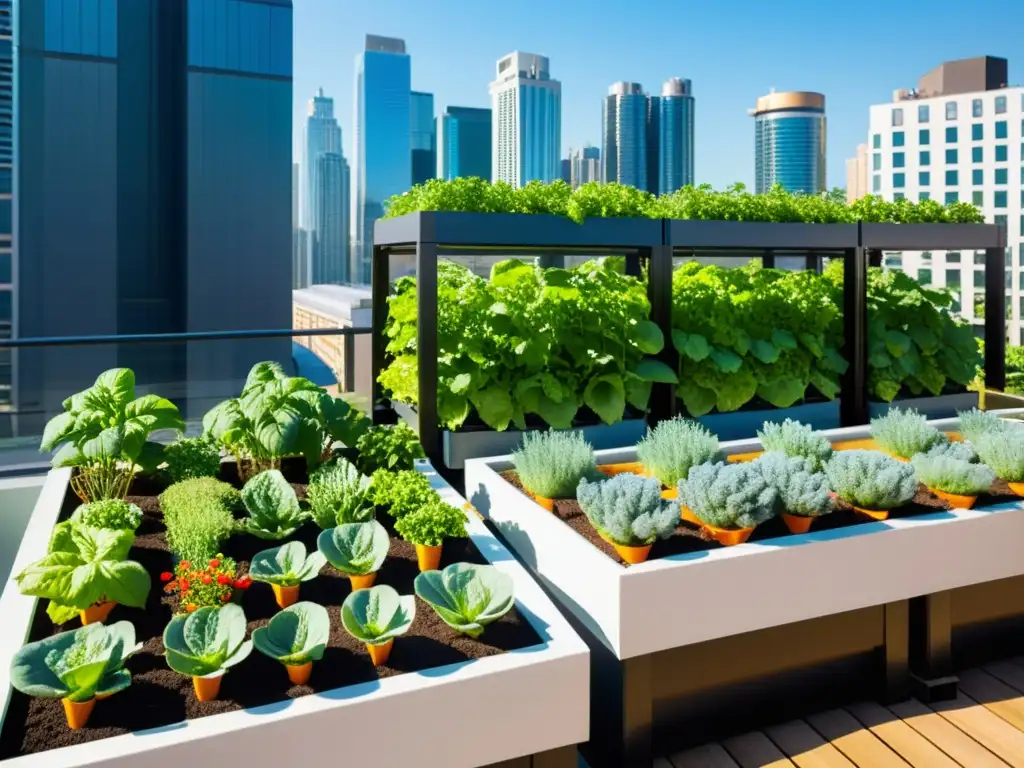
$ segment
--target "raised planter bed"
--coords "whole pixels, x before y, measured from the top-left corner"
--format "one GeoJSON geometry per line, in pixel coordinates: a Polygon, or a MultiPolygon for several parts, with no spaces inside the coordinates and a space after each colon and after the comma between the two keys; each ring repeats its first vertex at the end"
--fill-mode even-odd
{"type": "MultiPolygon", "coordinates": [[[[453,632],[424,604],[419,605],[413,627],[399,642],[386,665],[375,669],[363,648],[340,628],[338,608],[351,589],[346,579],[329,567],[303,587],[304,597],[328,607],[333,625],[328,648],[307,686],[291,686],[277,662],[255,653],[225,679],[219,700],[199,703],[192,694],[190,681],[166,668],[160,636],[170,616],[155,576],[171,567],[154,491],[137,480],[130,498],[147,512],[131,555],[154,575],[154,588],[145,610],[116,607],[110,621],[131,620],[144,649],[128,662],[134,684],[97,706],[87,728],[73,732],[65,726],[59,700],[27,698],[9,687],[10,660],[23,643],[55,632],[37,599],[22,596],[11,581],[0,598],[0,617],[6,630],[0,639],[0,690],[4,704],[0,738],[0,755],[10,766],[113,766],[204,764],[216,753],[253,766],[285,765],[301,749],[304,764],[329,766],[339,759],[384,765],[479,766],[515,760],[514,765],[561,768],[576,766],[575,744],[587,738],[588,650],[536,584],[476,515],[467,514],[469,539],[446,542],[442,566],[455,561],[491,563],[513,577],[517,605],[477,641],[453,632]],[[453,712],[458,713],[460,736],[456,745],[449,737],[453,712]],[[364,738],[365,733],[381,734],[400,723],[396,738],[364,738]]],[[[69,489],[70,470],[50,471],[12,567],[15,573],[45,553],[51,528],[78,505],[69,489]]],[[[392,536],[390,552],[377,580],[409,595],[418,569],[413,547],[392,536]]],[[[250,630],[266,623],[277,610],[269,587],[256,584],[243,597],[250,630]]],[[[244,572],[251,555],[268,544],[235,536],[223,545],[225,554],[235,558],[244,572]]],[[[418,465],[447,502],[463,509],[469,506],[424,461],[418,465]]],[[[317,532],[309,523],[295,536],[309,547],[317,532]]]]}
{"type": "Polygon", "coordinates": [[[977,392],[969,391],[960,393],[898,399],[890,403],[874,402],[869,403],[870,414],[872,418],[885,414],[891,407],[911,408],[916,410],[930,419],[942,419],[953,418],[958,411],[964,411],[979,407],[979,396],[977,392]]]}
{"type": "MultiPolygon", "coordinates": [[[[705,539],[684,523],[671,538],[656,543],[649,561],[626,568],[570,501],[548,513],[514,486],[509,456],[466,462],[467,496],[550,591],[591,646],[593,662],[592,740],[584,752],[593,765],[650,765],[651,758],[686,746],[762,725],[767,714],[778,720],[865,696],[904,699],[912,689],[911,648],[923,641],[922,655],[931,662],[934,643],[919,639],[920,622],[941,633],[941,617],[918,597],[1024,575],[1018,542],[1024,533],[1024,502],[998,487],[972,510],[954,510],[924,490],[886,522],[865,522],[847,509],[817,520],[808,534],[791,535],[779,519],[760,525],[748,543],[726,547],[705,539]]],[[[867,426],[825,432],[832,442],[854,447],[869,436],[867,426]]],[[[598,465],[635,462],[636,454],[632,448],[598,452],[598,465]]],[[[762,446],[754,439],[724,443],[727,454],[755,454],[762,446]]],[[[943,430],[956,431],[954,419],[935,423],[943,430]]]]}

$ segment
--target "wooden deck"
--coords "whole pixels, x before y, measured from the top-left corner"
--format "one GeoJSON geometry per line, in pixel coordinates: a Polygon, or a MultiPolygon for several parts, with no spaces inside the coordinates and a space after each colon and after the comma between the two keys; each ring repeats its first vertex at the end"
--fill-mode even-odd
{"type": "Polygon", "coordinates": [[[960,694],[957,700],[928,706],[914,700],[887,707],[869,701],[829,711],[678,753],[655,761],[654,768],[849,768],[889,768],[893,766],[923,768],[1024,768],[1024,656],[960,673],[960,694]]]}

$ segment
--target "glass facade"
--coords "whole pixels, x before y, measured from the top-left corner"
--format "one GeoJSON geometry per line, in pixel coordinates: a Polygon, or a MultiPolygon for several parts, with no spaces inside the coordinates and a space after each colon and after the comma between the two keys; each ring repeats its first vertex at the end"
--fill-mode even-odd
{"type": "Polygon", "coordinates": [[[317,227],[317,191],[319,187],[316,176],[320,154],[329,153],[342,154],[342,132],[334,116],[334,99],[326,96],[321,88],[317,95],[310,100],[304,140],[304,180],[303,187],[305,191],[302,202],[304,228],[309,232],[314,232],[317,227]]]}
{"type": "MultiPolygon", "coordinates": [[[[266,3],[243,0],[188,0],[188,61],[190,66],[260,75],[292,77],[292,11],[291,2],[266,3]]],[[[109,0],[86,0],[86,2],[109,2],[109,0]]],[[[78,0],[62,0],[67,4],[78,0]]]]}
{"type": "Polygon", "coordinates": [[[757,193],[766,192],[778,183],[787,191],[793,193],[817,193],[825,191],[826,180],[825,165],[826,119],[823,109],[804,108],[764,112],[755,115],[755,189],[757,193]]]}
{"type": "Polygon", "coordinates": [[[437,141],[435,131],[434,108],[434,97],[431,93],[412,92],[410,106],[411,121],[412,183],[419,184],[436,177],[437,167],[437,141]]]}
{"type": "Polygon", "coordinates": [[[548,183],[561,178],[561,84],[550,77],[550,62],[545,56],[514,51],[497,62],[497,80],[490,84],[492,103],[492,181],[502,180],[517,188],[531,180],[548,183]]]}
{"type": "Polygon", "coordinates": [[[614,182],[647,190],[647,128],[648,100],[640,85],[635,83],[620,83],[612,86],[611,93],[604,98],[603,113],[603,140],[601,155],[603,164],[602,179],[605,183],[614,182]]]}
{"type": "Polygon", "coordinates": [[[311,283],[315,285],[348,283],[350,279],[349,248],[349,203],[350,173],[348,163],[340,153],[328,152],[318,156],[316,177],[318,186],[315,202],[317,209],[316,217],[318,225],[314,240],[314,255],[312,263],[311,283]]]}
{"type": "Polygon", "coordinates": [[[50,52],[100,57],[113,59],[117,57],[117,38],[118,0],[42,0],[44,7],[43,27],[44,49],[50,52]]]}
{"type": "Polygon", "coordinates": [[[561,97],[560,90],[524,83],[518,89],[520,141],[519,152],[519,177],[520,183],[536,180],[548,183],[560,178],[561,112],[561,97]]]}
{"type": "Polygon", "coordinates": [[[694,171],[695,101],[689,88],[690,80],[685,80],[686,87],[685,94],[667,95],[663,92],[660,101],[660,126],[659,137],[660,175],[657,192],[664,194],[673,192],[684,186],[694,184],[694,171]]]}
{"type": "Polygon", "coordinates": [[[491,109],[458,107],[449,107],[445,113],[438,118],[438,177],[447,180],[462,177],[477,177],[489,181],[491,177],[491,146],[492,114],[491,109]]]}

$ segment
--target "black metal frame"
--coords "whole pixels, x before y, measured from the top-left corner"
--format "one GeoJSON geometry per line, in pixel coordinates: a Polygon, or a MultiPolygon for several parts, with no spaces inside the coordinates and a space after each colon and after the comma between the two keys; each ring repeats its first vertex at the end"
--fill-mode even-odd
{"type": "Polygon", "coordinates": [[[371,333],[372,329],[367,327],[347,327],[341,328],[295,329],[273,329],[238,331],[226,331],[108,335],[101,335],[70,337],[33,337],[13,339],[0,339],[0,349],[20,349],[54,347],[94,346],[107,344],[152,343],[185,343],[194,341],[243,340],[255,339],[310,336],[337,336],[352,337],[358,335],[371,333]]]}

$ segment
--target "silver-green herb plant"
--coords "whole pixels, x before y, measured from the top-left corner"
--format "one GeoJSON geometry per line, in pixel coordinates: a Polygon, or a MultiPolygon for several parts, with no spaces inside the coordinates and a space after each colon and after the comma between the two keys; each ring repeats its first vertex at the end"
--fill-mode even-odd
{"type": "Polygon", "coordinates": [[[808,517],[815,517],[830,513],[834,508],[834,504],[830,496],[827,477],[823,471],[817,471],[819,455],[812,458],[796,455],[789,455],[776,451],[768,451],[760,456],[754,463],[760,470],[768,485],[776,490],[783,511],[795,516],[808,517]]]}
{"type": "Polygon", "coordinates": [[[221,607],[204,606],[191,613],[172,617],[163,634],[163,639],[168,667],[181,674],[194,677],[203,677],[225,671],[248,657],[253,647],[252,640],[245,640],[246,618],[241,607],[232,603],[228,603],[221,607]]]}
{"type": "Polygon", "coordinates": [[[936,428],[928,424],[925,416],[913,409],[891,408],[886,414],[871,420],[870,435],[881,448],[901,458],[909,459],[919,453],[924,453],[936,446],[948,441],[947,437],[936,428]]]}
{"type": "Polygon", "coordinates": [[[254,556],[250,564],[248,575],[252,580],[288,587],[297,586],[302,582],[311,580],[317,576],[327,561],[323,553],[315,551],[308,554],[304,545],[296,540],[277,547],[261,551],[254,556]]]}
{"type": "Polygon", "coordinates": [[[874,511],[882,511],[894,509],[912,500],[918,487],[918,482],[913,468],[909,463],[901,462],[883,453],[867,450],[847,450],[836,453],[826,465],[825,469],[831,488],[839,498],[857,507],[874,511]]]}
{"type": "Polygon", "coordinates": [[[974,496],[988,490],[997,477],[995,473],[990,467],[943,455],[919,454],[910,461],[918,481],[930,489],[958,495],[974,496]]]}
{"type": "Polygon", "coordinates": [[[995,471],[996,475],[1005,481],[1013,483],[1024,482],[1024,430],[1014,430],[1002,433],[996,432],[991,432],[980,437],[975,444],[975,448],[981,461],[995,471]]]}
{"type": "Polygon", "coordinates": [[[381,567],[389,551],[390,539],[386,529],[378,522],[372,520],[367,522],[343,524],[321,532],[318,537],[317,543],[319,551],[334,568],[343,573],[360,576],[376,572],[381,567]]]}
{"type": "Polygon", "coordinates": [[[811,462],[811,469],[815,472],[820,471],[833,452],[832,446],[828,439],[809,426],[787,418],[783,423],[765,422],[761,430],[756,433],[765,452],[780,452],[788,456],[804,458],[811,462]]]}
{"type": "Polygon", "coordinates": [[[164,448],[164,458],[166,462],[166,473],[174,483],[184,480],[205,477],[216,477],[220,471],[221,457],[219,447],[208,437],[195,437],[193,438],[183,438],[164,448]]]}
{"type": "Polygon", "coordinates": [[[324,465],[311,474],[307,492],[307,501],[310,507],[310,516],[321,529],[326,530],[342,524],[365,522],[374,519],[374,494],[371,487],[371,479],[360,473],[356,467],[340,457],[337,461],[324,465]]]}
{"type": "Polygon", "coordinates": [[[960,424],[958,430],[964,439],[971,443],[976,443],[984,436],[994,433],[1001,434],[1012,430],[1019,429],[1019,426],[992,413],[983,411],[976,408],[968,411],[957,412],[960,424]]]}
{"type": "Polygon", "coordinates": [[[662,501],[660,481],[628,473],[624,473],[608,479],[593,482],[582,479],[577,490],[577,499],[582,510],[594,528],[617,544],[624,546],[643,546],[668,537],[674,532],[680,520],[680,513],[677,504],[662,501]]]}
{"type": "Polygon", "coordinates": [[[105,499],[83,504],[76,508],[68,521],[75,523],[80,523],[97,528],[116,529],[135,531],[141,523],[143,518],[143,512],[138,506],[120,499],[105,499]]]}
{"type": "Polygon", "coordinates": [[[301,508],[295,492],[279,470],[271,469],[260,473],[247,481],[241,492],[242,501],[249,515],[242,522],[242,527],[245,532],[262,539],[279,540],[287,538],[294,534],[308,516],[301,508]]]}
{"type": "Polygon", "coordinates": [[[594,477],[596,470],[593,449],[580,432],[550,431],[526,433],[521,447],[511,454],[520,481],[526,490],[539,496],[554,499],[573,498],[581,479],[594,477]]]}
{"type": "Polygon", "coordinates": [[[276,613],[267,624],[252,631],[252,643],[257,651],[286,665],[295,666],[321,660],[328,643],[330,632],[330,622],[327,609],[316,603],[303,601],[296,603],[276,613]]]}
{"type": "Polygon", "coordinates": [[[418,574],[413,585],[416,595],[429,604],[443,621],[453,629],[474,638],[480,637],[486,627],[506,614],[514,605],[514,590],[512,577],[490,565],[480,565],[465,563],[455,563],[442,570],[429,571],[418,574]]]}
{"type": "Polygon", "coordinates": [[[396,590],[386,585],[377,585],[369,588],[353,591],[344,601],[341,608],[341,618],[343,627],[354,638],[368,645],[382,645],[408,631],[415,617],[415,599],[413,595],[400,596],[396,590]]]}
{"type": "Polygon", "coordinates": [[[105,697],[127,688],[131,682],[131,674],[124,667],[125,660],[142,648],[142,643],[136,643],[134,626],[126,620],[109,625],[91,624],[72,631],[60,633],[23,646],[14,656],[11,666],[11,684],[17,690],[32,697],[66,698],[73,702],[82,703],[99,696],[105,697]]]}
{"type": "Polygon", "coordinates": [[[779,493],[766,479],[760,467],[752,463],[729,464],[719,463],[700,465],[692,469],[688,478],[678,482],[678,502],[689,509],[702,522],[720,529],[746,529],[753,528],[774,516],[778,510],[779,493]]]}
{"type": "Polygon", "coordinates": [[[692,467],[721,459],[719,443],[717,437],[698,422],[677,417],[660,423],[643,438],[636,446],[637,457],[649,474],[661,481],[662,485],[669,488],[675,487],[679,480],[686,478],[692,467]]]}
{"type": "Polygon", "coordinates": [[[958,442],[951,441],[940,443],[936,445],[923,454],[917,454],[918,456],[939,457],[943,457],[971,463],[978,462],[978,457],[973,445],[967,442],[958,442]]]}

